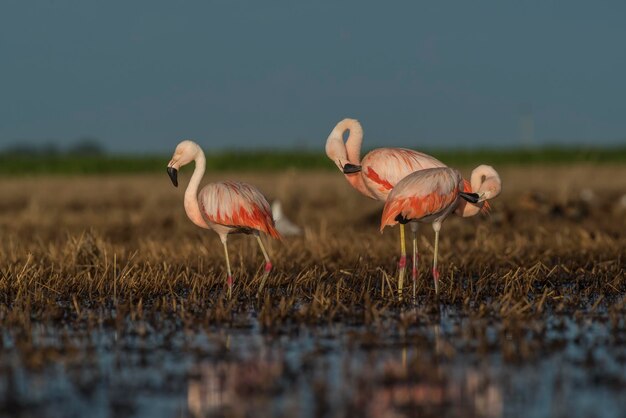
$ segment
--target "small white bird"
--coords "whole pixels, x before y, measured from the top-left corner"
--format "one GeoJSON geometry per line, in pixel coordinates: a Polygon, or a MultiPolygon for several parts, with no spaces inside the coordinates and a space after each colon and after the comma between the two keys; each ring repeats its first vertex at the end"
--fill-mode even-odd
{"type": "Polygon", "coordinates": [[[275,200],[271,203],[272,216],[274,220],[275,226],[279,233],[283,236],[297,236],[302,234],[302,230],[299,226],[295,224],[285,217],[282,207],[281,201],[275,200]]]}

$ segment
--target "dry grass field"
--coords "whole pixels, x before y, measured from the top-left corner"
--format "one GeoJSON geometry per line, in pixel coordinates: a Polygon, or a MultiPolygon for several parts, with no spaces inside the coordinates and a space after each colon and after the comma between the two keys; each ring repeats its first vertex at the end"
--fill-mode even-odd
{"type": "MultiPolygon", "coordinates": [[[[179,190],[171,186],[164,169],[162,175],[0,178],[0,347],[5,355],[0,364],[0,401],[9,414],[42,413],[47,397],[39,403],[21,392],[9,390],[23,369],[32,377],[58,362],[69,370],[96,356],[97,343],[83,347],[84,333],[113,329],[131,339],[179,333],[183,342],[187,334],[208,333],[218,342],[210,355],[225,356],[234,336],[225,336],[223,329],[242,330],[259,327],[261,335],[290,334],[303,326],[352,327],[338,334],[351,336],[346,346],[404,348],[401,363],[385,363],[371,392],[352,394],[348,406],[328,397],[330,391],[314,379],[309,388],[316,405],[345,406],[344,412],[389,417],[386,409],[378,415],[369,403],[370,395],[384,398],[398,413],[397,384],[404,389],[417,372],[420,382],[438,382],[433,397],[450,395],[448,369],[429,370],[418,359],[439,359],[447,365],[460,353],[497,354],[502,361],[514,364],[536,361],[572,339],[562,335],[566,318],[583,327],[586,321],[597,321],[608,330],[603,340],[619,368],[603,374],[611,391],[626,387],[622,372],[626,356],[621,348],[626,340],[626,197],[626,168],[622,165],[580,166],[497,166],[503,181],[503,194],[493,202],[491,215],[464,219],[453,216],[444,223],[440,243],[441,268],[440,299],[435,299],[430,271],[433,232],[427,224],[420,228],[420,277],[414,302],[410,281],[402,302],[398,298],[395,277],[399,249],[397,228],[378,233],[381,205],[354,192],[338,172],[210,173],[204,182],[226,178],[247,181],[257,185],[269,199],[280,199],[289,218],[304,229],[303,235],[269,243],[274,269],[260,298],[256,296],[263,260],[253,238],[238,235],[229,239],[235,282],[232,301],[227,299],[222,247],[216,235],[193,226],[184,213],[181,198],[191,170],[182,170],[179,190]]],[[[444,400],[423,406],[410,388],[409,405],[422,405],[418,411],[435,414],[454,412],[444,400]]],[[[289,393],[284,380],[287,372],[273,363],[257,372],[289,393]]],[[[186,389],[188,403],[182,416],[205,414],[197,387],[186,389]]],[[[132,416],[143,410],[129,401],[112,401],[111,415],[132,416]]],[[[255,388],[237,386],[239,371],[231,371],[234,404],[244,389],[258,395],[255,388]]],[[[230,406],[220,414],[243,417],[251,411],[230,406]]],[[[469,416],[497,416],[503,406],[493,412],[474,408],[469,416]]],[[[580,341],[583,362],[589,361],[584,350],[596,347],[580,341]]],[[[248,364],[240,358],[219,369],[248,364]]],[[[192,382],[203,382],[206,377],[191,376],[192,382]]],[[[81,377],[76,387],[88,386],[81,377]]],[[[326,415],[316,409],[310,416],[326,415]]]]}
{"type": "MultiPolygon", "coordinates": [[[[223,251],[216,234],[195,228],[186,218],[182,206],[182,190],[171,187],[165,173],[161,176],[68,177],[3,179],[0,184],[1,282],[4,306],[18,312],[23,303],[33,308],[44,308],[51,302],[75,299],[79,306],[115,302],[148,304],[182,299],[206,312],[222,302],[225,281],[223,251]]],[[[497,305],[497,312],[521,313],[545,306],[564,307],[572,301],[562,298],[563,284],[580,287],[572,296],[609,298],[624,291],[623,255],[626,244],[626,208],[620,199],[626,192],[626,168],[581,166],[573,168],[515,167],[501,169],[504,186],[503,194],[493,202],[492,215],[463,219],[453,216],[446,221],[442,232],[442,303],[481,303],[486,298],[497,305]]],[[[381,205],[354,192],[338,173],[290,172],[279,174],[220,174],[206,179],[232,178],[254,183],[271,199],[281,199],[288,217],[304,228],[303,236],[269,243],[275,267],[266,296],[270,303],[287,302],[289,317],[297,300],[300,313],[310,309],[325,317],[342,314],[352,315],[365,304],[387,305],[394,303],[395,283],[393,278],[399,250],[397,228],[378,233],[381,205]]],[[[229,240],[235,268],[236,296],[231,304],[246,303],[254,299],[262,258],[253,239],[237,235],[229,240]]],[[[432,261],[432,228],[422,225],[419,246],[421,253],[419,296],[433,295],[429,266],[432,261]]],[[[187,184],[183,174],[181,189],[187,184]]]]}

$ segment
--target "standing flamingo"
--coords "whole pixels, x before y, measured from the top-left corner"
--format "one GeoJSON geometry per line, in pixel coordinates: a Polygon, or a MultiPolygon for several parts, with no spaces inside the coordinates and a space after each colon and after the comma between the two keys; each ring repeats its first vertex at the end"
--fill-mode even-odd
{"type": "Polygon", "coordinates": [[[267,277],[272,268],[272,264],[260,237],[260,232],[268,233],[273,238],[280,239],[280,235],[275,227],[269,204],[259,190],[248,184],[239,182],[227,181],[208,184],[198,192],[199,185],[205,171],[206,163],[205,156],[199,145],[192,141],[186,140],[178,144],[171,160],[168,164],[167,171],[174,186],[178,186],[177,172],[181,167],[195,160],[194,171],[184,195],[184,205],[186,214],[193,223],[202,228],[211,229],[218,234],[223,245],[227,268],[228,297],[231,298],[233,281],[227,246],[227,238],[230,233],[242,233],[255,235],[266,262],[262,279],[258,292],[262,291],[267,277]]]}
{"type": "MultiPolygon", "coordinates": [[[[364,195],[376,200],[385,201],[395,185],[406,176],[416,171],[429,168],[446,167],[442,162],[431,156],[417,151],[401,148],[380,148],[372,150],[361,159],[360,153],[363,137],[363,130],[361,125],[356,119],[344,119],[335,126],[328,137],[326,144],[326,154],[344,174],[348,182],[356,189],[364,195]],[[344,144],[343,135],[347,129],[350,133],[344,144]]],[[[464,181],[464,192],[474,192],[478,191],[485,178],[499,178],[494,169],[488,166],[480,166],[472,172],[471,182],[464,181]],[[488,167],[493,171],[486,171],[482,167],[488,167]]],[[[404,224],[400,224],[400,237],[401,253],[399,264],[398,293],[402,295],[404,278],[406,269],[406,260],[405,233],[404,224]]],[[[410,223],[413,241],[412,266],[412,277],[414,294],[417,280],[417,264],[418,260],[417,241],[418,223],[410,223]]],[[[474,206],[463,201],[456,212],[463,217],[472,216],[489,207],[487,202],[474,206]]],[[[490,198],[496,197],[497,193],[491,193],[490,198]]]]}
{"type": "Polygon", "coordinates": [[[464,192],[464,181],[459,171],[452,168],[444,167],[420,170],[409,175],[397,183],[387,198],[382,214],[380,227],[381,233],[386,226],[392,226],[398,223],[402,224],[419,222],[432,223],[435,235],[433,267],[432,271],[436,294],[438,294],[439,273],[437,266],[439,232],[442,224],[446,217],[456,209],[462,199],[475,204],[482,200],[477,193],[464,192]]]}

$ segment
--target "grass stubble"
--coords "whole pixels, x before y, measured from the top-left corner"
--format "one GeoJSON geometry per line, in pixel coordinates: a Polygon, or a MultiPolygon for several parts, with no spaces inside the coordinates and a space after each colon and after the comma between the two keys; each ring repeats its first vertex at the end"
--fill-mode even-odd
{"type": "MultiPolygon", "coordinates": [[[[205,181],[228,178],[254,182],[268,197],[281,199],[287,215],[304,228],[304,235],[268,243],[274,268],[260,297],[256,295],[262,272],[262,257],[253,238],[238,236],[229,240],[235,280],[232,299],[227,299],[222,249],[216,234],[196,228],[186,219],[182,205],[182,190],[172,188],[166,175],[97,177],[5,178],[0,181],[0,321],[3,342],[17,348],[26,367],[36,369],[72,357],[72,336],[61,333],[59,344],[41,344],[41,324],[54,324],[59,329],[88,330],[111,327],[140,336],[175,325],[184,332],[249,327],[252,319],[269,335],[293,332],[304,324],[362,326],[364,331],[350,334],[359,347],[379,347],[391,344],[412,345],[420,358],[453,359],[458,351],[488,355],[497,351],[507,363],[534,361],[547,351],[559,348],[562,342],[546,335],[571,320],[584,324],[591,317],[606,323],[611,331],[609,344],[618,348],[626,342],[626,279],[624,263],[626,244],[626,207],[619,201],[626,190],[626,167],[581,165],[571,167],[513,166],[499,169],[505,186],[490,215],[464,219],[452,216],[443,225],[441,239],[441,278],[439,299],[435,299],[430,271],[433,233],[429,225],[421,225],[419,240],[420,262],[416,301],[412,300],[412,285],[408,282],[402,302],[398,299],[395,275],[399,248],[397,227],[378,234],[381,206],[355,193],[338,173],[289,171],[282,173],[222,173],[210,175],[205,181]],[[460,318],[433,352],[433,335],[410,331],[436,326],[442,314],[460,318]]],[[[383,381],[408,378],[392,368],[384,373],[383,381]]],[[[615,376],[610,384],[626,388],[626,380],[615,376]]],[[[180,177],[183,188],[186,184],[187,170],[180,177]]],[[[422,362],[414,366],[425,373],[422,362]]]]}

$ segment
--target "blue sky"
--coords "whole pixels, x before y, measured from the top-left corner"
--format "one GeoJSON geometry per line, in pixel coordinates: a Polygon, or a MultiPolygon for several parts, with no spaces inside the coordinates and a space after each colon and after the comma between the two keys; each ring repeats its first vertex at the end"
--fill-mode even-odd
{"type": "Polygon", "coordinates": [[[365,146],[394,145],[428,149],[448,147],[514,146],[520,144],[520,115],[532,108],[535,143],[589,144],[626,142],[626,2],[540,1],[435,1],[422,2],[324,1],[108,1],[38,1],[4,0],[0,6],[0,147],[20,141],[67,144],[86,136],[99,138],[109,150],[119,152],[169,152],[180,139],[193,138],[208,148],[302,147],[320,150],[333,125],[343,117],[360,118],[365,130],[365,146]]]}

